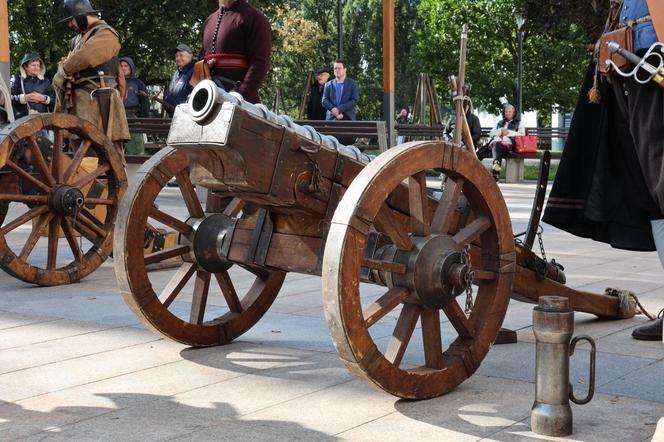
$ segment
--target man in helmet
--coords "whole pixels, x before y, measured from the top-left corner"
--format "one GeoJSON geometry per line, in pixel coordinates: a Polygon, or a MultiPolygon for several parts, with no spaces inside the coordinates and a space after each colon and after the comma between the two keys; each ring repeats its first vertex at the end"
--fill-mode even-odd
{"type": "Polygon", "coordinates": [[[97,16],[100,11],[94,9],[89,0],[64,0],[64,21],[71,30],[78,34],[71,40],[71,49],[67,57],[61,61],[53,81],[54,86],[58,92],[59,100],[57,111],[66,112],[88,120],[104,131],[122,155],[122,143],[130,138],[122,97],[120,92],[123,88],[123,76],[118,76],[118,55],[121,47],[119,33],[97,16]]]}
{"type": "Polygon", "coordinates": [[[208,17],[203,25],[202,46],[202,57],[210,67],[212,79],[220,86],[228,91],[235,90],[241,94],[249,103],[256,103],[260,101],[259,90],[269,68],[271,52],[271,27],[266,17],[246,0],[219,0],[219,9],[208,17]]]}

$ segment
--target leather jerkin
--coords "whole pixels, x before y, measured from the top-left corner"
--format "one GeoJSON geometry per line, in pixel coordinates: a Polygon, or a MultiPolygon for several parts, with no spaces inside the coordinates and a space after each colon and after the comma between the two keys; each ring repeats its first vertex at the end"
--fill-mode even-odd
{"type": "Polygon", "coordinates": [[[658,38],[660,42],[664,42],[664,1],[660,0],[647,0],[648,9],[652,18],[653,25],[658,38]]]}

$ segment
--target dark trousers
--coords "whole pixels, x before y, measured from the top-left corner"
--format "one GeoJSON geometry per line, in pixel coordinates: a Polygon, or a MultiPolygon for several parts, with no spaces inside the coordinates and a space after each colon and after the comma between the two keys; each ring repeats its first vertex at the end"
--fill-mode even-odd
{"type": "Polygon", "coordinates": [[[503,158],[510,156],[513,149],[513,144],[505,144],[497,141],[492,144],[492,153],[494,161],[502,165],[503,158]]]}
{"type": "Polygon", "coordinates": [[[615,94],[616,108],[612,118],[621,146],[625,149],[634,149],[646,184],[652,196],[660,211],[664,213],[664,89],[652,81],[645,84],[639,84],[632,77],[626,78],[614,76],[612,81],[615,94]]]}

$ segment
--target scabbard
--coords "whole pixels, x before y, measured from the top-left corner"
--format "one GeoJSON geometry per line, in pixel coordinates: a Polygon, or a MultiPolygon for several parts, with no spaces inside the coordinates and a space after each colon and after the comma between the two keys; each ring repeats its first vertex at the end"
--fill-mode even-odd
{"type": "Polygon", "coordinates": [[[94,95],[97,100],[100,112],[101,119],[104,133],[108,135],[111,101],[111,91],[99,91],[94,95]]]}

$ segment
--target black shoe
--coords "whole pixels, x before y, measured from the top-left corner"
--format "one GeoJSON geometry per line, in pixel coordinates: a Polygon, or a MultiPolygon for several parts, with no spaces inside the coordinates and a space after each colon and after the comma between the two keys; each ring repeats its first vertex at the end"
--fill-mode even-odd
{"type": "Polygon", "coordinates": [[[633,338],[638,340],[653,341],[662,341],[662,336],[663,318],[660,318],[643,326],[637,328],[633,330],[632,335],[633,338]]]}

